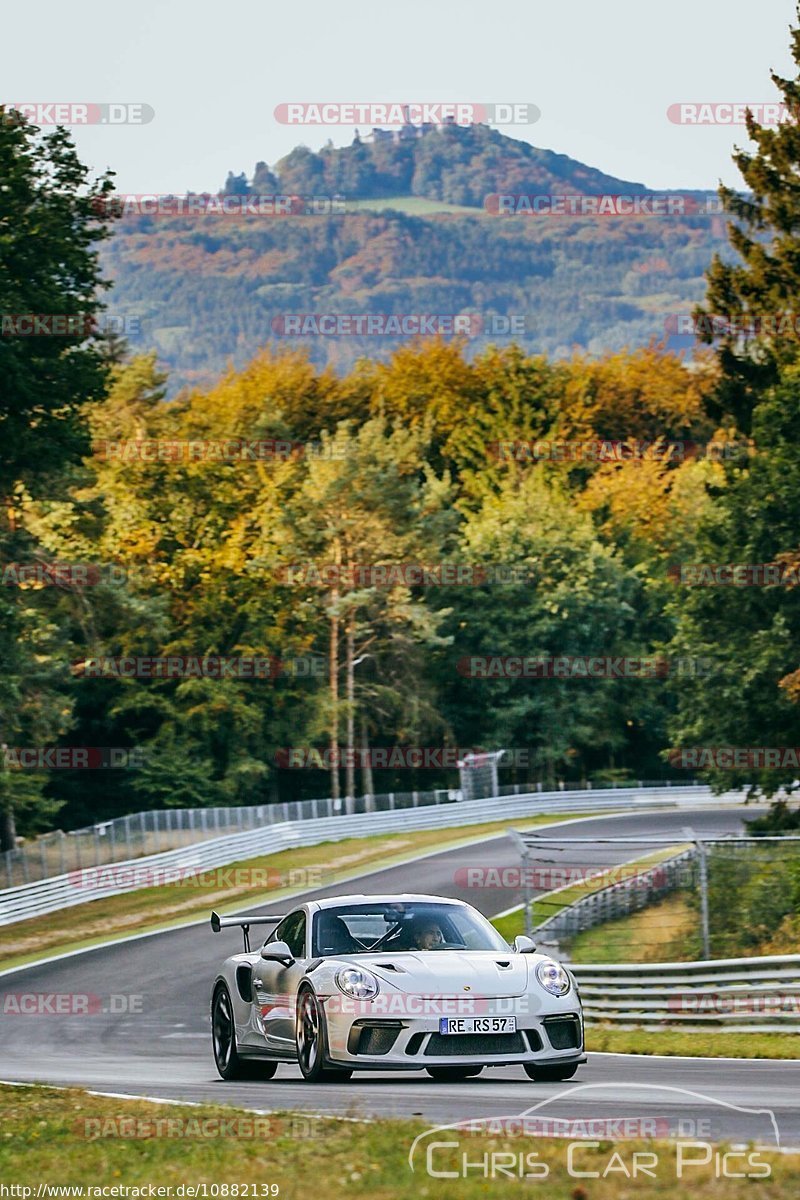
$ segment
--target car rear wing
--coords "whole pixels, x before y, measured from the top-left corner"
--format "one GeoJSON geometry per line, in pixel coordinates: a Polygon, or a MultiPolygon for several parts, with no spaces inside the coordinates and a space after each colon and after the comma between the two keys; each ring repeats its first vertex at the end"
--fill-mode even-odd
{"type": "Polygon", "coordinates": [[[225,927],[238,926],[242,929],[245,953],[249,953],[251,949],[249,935],[251,925],[273,925],[283,920],[285,914],[269,915],[249,915],[238,917],[220,917],[216,912],[212,911],[210,921],[212,931],[218,933],[225,927]]]}

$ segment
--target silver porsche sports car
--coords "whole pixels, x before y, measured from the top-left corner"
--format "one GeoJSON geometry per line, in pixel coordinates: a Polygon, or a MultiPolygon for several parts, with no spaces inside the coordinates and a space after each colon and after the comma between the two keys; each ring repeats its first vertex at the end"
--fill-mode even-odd
{"type": "Polygon", "coordinates": [[[214,982],[211,1006],[213,1052],[222,1078],[271,1077],[280,1063],[297,1063],[306,1081],[346,1080],[354,1070],[425,1070],[436,1079],[456,1080],[478,1075],[484,1067],[520,1064],[533,1081],[570,1079],[583,1061],[583,1020],[576,983],[570,972],[550,957],[537,953],[532,940],[518,936],[512,949],[484,916],[462,901],[424,895],[353,895],[303,903],[285,916],[210,917],[213,931],[240,925],[244,936],[244,952],[227,958],[214,982]],[[250,951],[250,927],[277,925],[259,950],[250,951]]]}

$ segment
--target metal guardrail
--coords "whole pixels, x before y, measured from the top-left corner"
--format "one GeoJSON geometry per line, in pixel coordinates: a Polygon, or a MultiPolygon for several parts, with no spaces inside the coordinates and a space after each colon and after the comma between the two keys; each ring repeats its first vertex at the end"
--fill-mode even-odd
{"type": "Polygon", "coordinates": [[[0,855],[0,883],[8,888],[49,878],[75,870],[147,856],[271,824],[369,812],[392,811],[447,802],[460,798],[459,792],[438,789],[434,791],[394,792],[350,799],[317,799],[260,805],[194,808],[174,808],[140,811],[65,832],[60,830],[40,835],[0,855]]]}
{"type": "Polygon", "coordinates": [[[727,799],[714,796],[706,785],[664,788],[569,790],[547,793],[537,792],[415,807],[385,812],[374,812],[278,822],[240,833],[203,841],[183,848],[70,873],[0,891],[0,926],[113,895],[125,893],[173,879],[180,873],[201,872],[256,857],[271,855],[287,849],[349,838],[415,830],[458,827],[530,816],[576,812],[596,812],[670,806],[727,799]],[[96,871],[97,879],[92,883],[92,871],[96,871]]]}
{"type": "MultiPolygon", "coordinates": [[[[398,791],[351,798],[324,798],[257,805],[196,808],[174,808],[140,811],[66,832],[59,830],[37,836],[0,855],[0,886],[10,888],[93,866],[130,860],[277,823],[377,812],[388,812],[478,798],[480,794],[473,789],[472,795],[464,795],[460,789],[398,791]]],[[[503,784],[488,795],[524,795],[543,791],[542,785],[503,784]]],[[[667,786],[661,780],[614,785],[621,790],[667,786]]],[[[593,785],[588,781],[569,788],[570,793],[577,790],[592,791],[593,785]]]]}
{"type": "Polygon", "coordinates": [[[633,869],[627,864],[605,869],[610,873],[631,871],[627,876],[587,895],[566,906],[533,929],[531,936],[536,940],[541,940],[543,935],[554,941],[571,938],[599,924],[625,916],[642,909],[666,895],[686,880],[686,866],[697,859],[697,849],[691,848],[651,866],[638,865],[633,869]]]}
{"type": "Polygon", "coordinates": [[[610,1023],[617,1027],[659,1028],[668,1026],[692,1029],[718,1028],[733,1032],[800,1032],[800,955],[788,955],[656,964],[568,964],[578,982],[586,1022],[590,1024],[610,1023]]]}

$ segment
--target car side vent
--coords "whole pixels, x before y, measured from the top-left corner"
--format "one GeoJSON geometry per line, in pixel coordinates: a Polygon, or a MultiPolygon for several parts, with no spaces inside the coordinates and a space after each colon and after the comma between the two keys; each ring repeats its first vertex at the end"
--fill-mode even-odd
{"type": "Polygon", "coordinates": [[[506,960],[497,960],[496,965],[501,969],[507,969],[511,967],[510,961],[506,960]]]}
{"type": "Polygon", "coordinates": [[[236,969],[236,979],[237,989],[242,1000],[246,1002],[251,1002],[253,998],[252,991],[252,969],[249,963],[240,963],[236,969]]]}

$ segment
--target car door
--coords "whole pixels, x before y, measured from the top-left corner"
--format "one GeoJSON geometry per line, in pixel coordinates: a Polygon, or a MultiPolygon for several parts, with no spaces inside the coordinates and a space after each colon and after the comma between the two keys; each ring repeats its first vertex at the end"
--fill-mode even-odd
{"type": "Polygon", "coordinates": [[[307,956],[306,946],[307,922],[305,910],[297,910],[282,920],[266,943],[284,941],[295,957],[295,962],[287,967],[276,961],[258,960],[253,969],[254,996],[268,1048],[282,1055],[293,1055],[295,1048],[295,1024],[297,987],[304,973],[307,956]]]}

